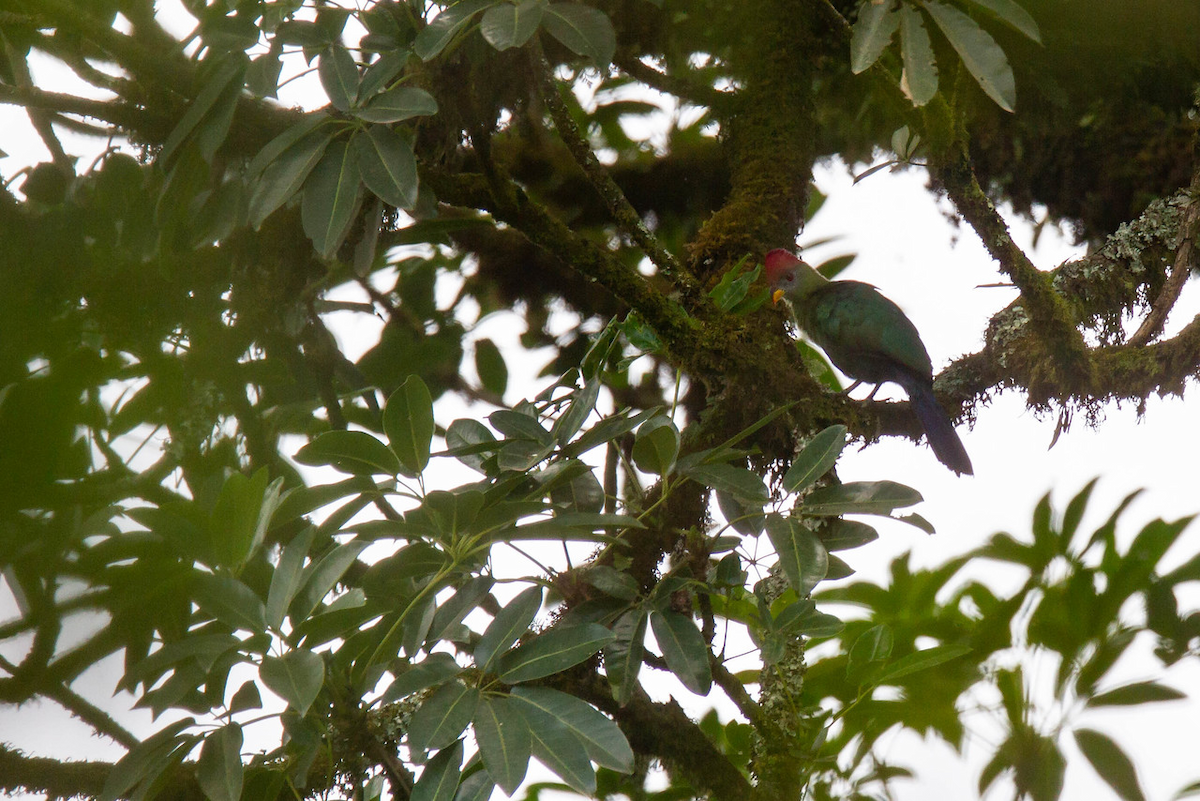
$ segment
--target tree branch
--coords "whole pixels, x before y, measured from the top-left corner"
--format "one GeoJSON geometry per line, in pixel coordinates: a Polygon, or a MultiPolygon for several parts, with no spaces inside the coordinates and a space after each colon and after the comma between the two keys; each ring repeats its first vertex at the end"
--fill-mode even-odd
{"type": "Polygon", "coordinates": [[[666,251],[654,236],[585,140],[560,95],[558,85],[535,37],[532,43],[531,56],[533,71],[539,83],[541,97],[550,113],[560,137],[566,145],[619,225],[639,246],[664,275],[680,286],[689,298],[689,307],[700,302],[703,295],[692,273],[680,265],[673,255],[666,251]]]}

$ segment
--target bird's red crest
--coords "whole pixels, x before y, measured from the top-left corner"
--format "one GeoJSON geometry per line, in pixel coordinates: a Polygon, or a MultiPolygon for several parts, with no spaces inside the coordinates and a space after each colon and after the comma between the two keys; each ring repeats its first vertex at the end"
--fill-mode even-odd
{"type": "Polygon", "coordinates": [[[786,249],[774,249],[767,253],[764,260],[765,266],[765,277],[769,285],[775,286],[783,274],[801,261],[796,256],[786,249]]]}

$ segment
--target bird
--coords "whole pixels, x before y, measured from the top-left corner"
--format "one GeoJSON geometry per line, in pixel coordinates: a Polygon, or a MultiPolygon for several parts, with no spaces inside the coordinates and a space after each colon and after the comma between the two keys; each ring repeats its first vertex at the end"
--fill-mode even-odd
{"type": "Polygon", "coordinates": [[[959,475],[974,475],[971,461],[948,415],[933,395],[932,362],[916,328],[899,307],[870,284],[849,280],[830,281],[808,264],[785,249],[773,249],[765,255],[765,275],[775,304],[782,298],[789,300],[797,324],[842,373],[855,380],[850,390],[862,382],[876,385],[867,399],[873,398],[880,384],[891,381],[903,388],[938,460],[959,475]]]}

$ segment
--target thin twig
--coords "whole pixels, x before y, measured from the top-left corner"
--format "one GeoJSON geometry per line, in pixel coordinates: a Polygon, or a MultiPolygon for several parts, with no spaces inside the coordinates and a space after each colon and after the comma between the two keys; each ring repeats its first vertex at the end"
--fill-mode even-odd
{"type": "Polygon", "coordinates": [[[660,71],[633,57],[617,57],[613,63],[622,71],[636,80],[654,89],[694,103],[712,108],[719,108],[729,102],[730,96],[716,89],[710,84],[686,79],[660,71]]]}
{"type": "Polygon", "coordinates": [[[656,239],[605,167],[601,164],[584,138],[559,94],[558,83],[553,76],[551,69],[535,39],[531,51],[534,72],[540,84],[542,99],[548,109],[560,136],[620,227],[633,239],[663,274],[674,279],[686,291],[696,291],[698,286],[695,279],[656,239]]]}
{"type": "Polygon", "coordinates": [[[1200,220],[1200,127],[1193,135],[1193,175],[1189,191],[1190,198],[1187,202],[1177,235],[1175,257],[1171,272],[1160,293],[1153,303],[1150,312],[1127,343],[1132,346],[1144,346],[1161,333],[1169,313],[1178,299],[1194,265],[1195,260],[1195,241],[1197,225],[1200,220]]]}

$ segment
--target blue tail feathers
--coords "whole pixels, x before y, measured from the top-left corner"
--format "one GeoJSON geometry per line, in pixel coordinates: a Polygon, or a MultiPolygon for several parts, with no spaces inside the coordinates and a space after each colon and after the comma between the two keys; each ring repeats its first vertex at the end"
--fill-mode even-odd
{"type": "Polygon", "coordinates": [[[936,400],[931,387],[922,382],[906,381],[903,385],[909,396],[913,410],[926,433],[930,445],[937,459],[957,474],[974,475],[970,459],[948,415],[936,400]]]}

